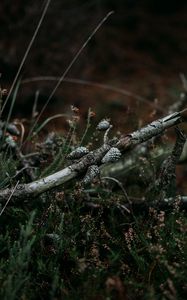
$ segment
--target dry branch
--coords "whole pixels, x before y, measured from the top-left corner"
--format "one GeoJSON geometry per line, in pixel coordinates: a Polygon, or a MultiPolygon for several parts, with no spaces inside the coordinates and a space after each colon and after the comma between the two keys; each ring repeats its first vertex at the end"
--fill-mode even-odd
{"type": "MultiPolygon", "coordinates": [[[[184,111],[174,113],[163,118],[157,120],[149,124],[141,129],[134,132],[126,135],[117,141],[115,139],[111,140],[104,144],[99,148],[95,150],[90,152],[78,161],[60,171],[53,174],[44,178],[37,180],[27,184],[19,184],[13,194],[11,199],[23,200],[27,198],[33,197],[45,192],[58,186],[85,173],[88,167],[92,165],[96,165],[100,166],[102,164],[102,160],[105,155],[112,147],[116,147],[123,153],[133,148],[137,145],[142,143],[158,135],[162,134],[165,130],[182,122],[183,122],[183,115],[186,110],[182,110],[184,111]]],[[[0,191],[0,202],[5,202],[12,193],[14,188],[8,188],[0,191]]]]}

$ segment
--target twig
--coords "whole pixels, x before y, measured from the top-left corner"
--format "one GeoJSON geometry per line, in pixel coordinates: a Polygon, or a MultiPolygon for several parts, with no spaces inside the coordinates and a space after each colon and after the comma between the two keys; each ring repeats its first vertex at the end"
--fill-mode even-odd
{"type": "Polygon", "coordinates": [[[184,75],[184,74],[181,73],[180,76],[183,86],[184,92],[181,93],[180,96],[179,100],[177,101],[169,107],[168,112],[169,113],[173,113],[173,112],[181,110],[186,106],[187,102],[187,81],[184,75]]]}
{"type": "Polygon", "coordinates": [[[187,196],[183,196],[179,195],[179,196],[167,198],[165,198],[163,202],[166,204],[171,205],[175,202],[178,197],[180,201],[180,204],[186,207],[187,207],[187,196]]]}
{"type": "MultiPolygon", "coordinates": [[[[177,205],[182,209],[187,209],[187,196],[178,195],[174,197],[164,198],[163,201],[159,202],[156,203],[156,209],[166,209],[174,207],[174,206],[177,201],[177,205]]],[[[132,201],[132,208],[133,210],[136,209],[140,211],[147,209],[151,206],[155,206],[155,203],[153,202],[146,201],[146,199],[144,198],[130,198],[132,201]]],[[[130,206],[129,203],[126,203],[125,205],[127,209],[131,207],[130,206]]]]}
{"type": "Polygon", "coordinates": [[[183,85],[183,87],[185,91],[186,93],[187,91],[187,80],[184,74],[182,73],[180,73],[180,77],[183,85]]]}
{"type": "Polygon", "coordinates": [[[187,104],[187,91],[183,92],[180,95],[180,96],[179,100],[170,106],[168,110],[169,113],[174,113],[172,112],[178,111],[184,108],[187,104]]]}

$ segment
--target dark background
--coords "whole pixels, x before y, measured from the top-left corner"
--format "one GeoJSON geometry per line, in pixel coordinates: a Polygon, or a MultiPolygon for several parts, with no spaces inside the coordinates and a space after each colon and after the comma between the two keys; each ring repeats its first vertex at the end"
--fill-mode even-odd
{"type": "MultiPolygon", "coordinates": [[[[144,97],[152,104],[156,99],[159,106],[163,109],[176,100],[182,88],[179,73],[186,73],[187,63],[187,1],[157,0],[92,0],[85,1],[71,0],[52,0],[46,16],[22,71],[22,79],[39,76],[60,76],[64,71],[82,44],[103,17],[111,10],[115,11],[93,38],[83,52],[68,74],[68,77],[106,84],[130,91],[144,97]]],[[[89,106],[94,109],[99,117],[111,116],[119,126],[128,126],[129,117],[135,128],[140,118],[152,112],[152,106],[115,92],[96,87],[70,83],[62,83],[49,105],[43,117],[61,112],[66,112],[71,104],[78,105],[84,118],[89,106]]],[[[44,1],[1,0],[0,9],[0,61],[1,87],[9,88],[15,75],[25,51],[35,29],[44,5],[44,1]]],[[[57,82],[51,81],[41,81],[33,83],[28,83],[20,86],[16,104],[13,115],[19,117],[30,116],[36,91],[40,91],[39,111],[57,82]]],[[[52,126],[60,126],[58,122],[52,126]]]]}

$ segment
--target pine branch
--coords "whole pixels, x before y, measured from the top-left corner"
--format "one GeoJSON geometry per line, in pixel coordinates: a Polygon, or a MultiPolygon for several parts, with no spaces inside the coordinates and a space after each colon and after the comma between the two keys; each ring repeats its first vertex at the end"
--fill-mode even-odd
{"type": "Polygon", "coordinates": [[[108,153],[111,148],[116,148],[123,153],[134,148],[135,146],[144,142],[151,138],[161,134],[167,129],[180,123],[184,121],[183,117],[186,110],[179,112],[177,112],[155,121],[149,124],[141,129],[136,131],[121,138],[117,141],[114,139],[110,140],[105,143],[99,148],[90,152],[79,160],[79,161],[67,167],[62,170],[44,178],[37,180],[27,184],[19,184],[16,188],[13,194],[12,193],[13,192],[14,188],[8,188],[0,191],[0,202],[5,202],[11,194],[12,195],[12,199],[19,200],[29,199],[54,188],[67,182],[74,178],[78,177],[85,174],[87,170],[91,165],[101,166],[103,158],[108,153]]]}

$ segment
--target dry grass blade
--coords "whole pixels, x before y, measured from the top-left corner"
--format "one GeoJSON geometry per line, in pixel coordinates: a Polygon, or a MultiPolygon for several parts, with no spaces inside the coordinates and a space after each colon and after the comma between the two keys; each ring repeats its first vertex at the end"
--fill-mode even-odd
{"type": "Polygon", "coordinates": [[[67,74],[70,70],[74,64],[77,60],[84,49],[88,44],[92,38],[97,32],[108,18],[113,14],[113,11],[111,11],[104,17],[94,29],[92,32],[83,44],[79,49],[76,54],[71,61],[68,66],[65,70],[52,91],[44,105],[35,122],[33,126],[33,128],[35,127],[50,101],[54,95],[56,91],[60,85],[63,81],[67,74]]]}
{"type": "MultiPolygon", "coordinates": [[[[145,98],[137,94],[132,92],[125,89],[122,89],[118,87],[112,85],[104,84],[96,82],[81,79],[71,78],[66,78],[62,80],[62,81],[66,83],[70,83],[88,86],[94,87],[105,90],[117,93],[118,94],[120,94],[124,96],[129,96],[127,97],[133,98],[141,102],[145,103],[159,111],[163,113],[167,111],[166,110],[158,105],[155,105],[157,104],[151,102],[145,98]]],[[[59,81],[60,77],[52,76],[38,76],[36,77],[26,78],[22,80],[21,84],[27,84],[32,82],[43,81],[59,81]]]]}
{"type": "Polygon", "coordinates": [[[18,180],[10,195],[7,200],[0,213],[0,217],[2,215],[5,210],[13,195],[19,183],[19,182],[18,180]]]}
{"type": "Polygon", "coordinates": [[[41,16],[34,33],[27,48],[17,72],[15,77],[8,94],[6,99],[2,107],[2,109],[0,113],[2,114],[9,100],[13,90],[17,82],[18,78],[19,77],[22,70],[24,64],[32,46],[40,28],[42,24],[44,18],[48,9],[49,3],[50,5],[51,0],[47,0],[47,1],[44,8],[41,16]]]}
{"type": "Polygon", "coordinates": [[[35,130],[33,134],[35,135],[39,133],[49,122],[57,118],[68,117],[68,115],[66,114],[57,114],[48,118],[35,130]]]}

